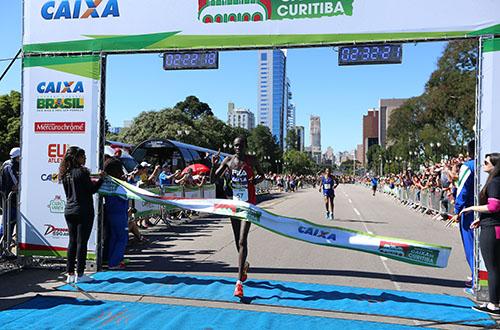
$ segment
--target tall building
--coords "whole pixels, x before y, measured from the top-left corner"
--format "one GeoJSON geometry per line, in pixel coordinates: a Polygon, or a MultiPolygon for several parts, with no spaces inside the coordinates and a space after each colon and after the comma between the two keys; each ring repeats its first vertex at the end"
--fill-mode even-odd
{"type": "Polygon", "coordinates": [[[258,52],[259,60],[258,69],[259,73],[258,78],[258,109],[257,113],[258,119],[258,124],[268,126],[279,145],[283,148],[286,135],[288,104],[288,87],[286,76],[286,53],[278,49],[273,50],[263,50],[258,52]]]}
{"type": "Polygon", "coordinates": [[[296,124],[296,109],[295,105],[290,101],[292,101],[292,97],[293,95],[291,89],[291,84],[289,78],[286,78],[285,91],[285,99],[286,121],[286,127],[287,131],[294,128],[296,124]]]}
{"type": "Polygon", "coordinates": [[[388,141],[387,136],[387,131],[389,126],[390,120],[391,115],[394,110],[402,106],[408,99],[398,99],[392,98],[394,99],[379,99],[379,121],[378,126],[379,134],[378,138],[379,140],[379,144],[384,148],[390,145],[390,141],[388,141]]]}
{"type": "Polygon", "coordinates": [[[356,150],[356,160],[362,164],[364,163],[363,145],[364,144],[358,144],[356,150]]]}
{"type": "Polygon", "coordinates": [[[313,160],[314,160],[318,163],[322,162],[321,161],[321,121],[319,116],[314,116],[313,114],[310,118],[310,133],[311,149],[313,160]]]}
{"type": "Polygon", "coordinates": [[[297,143],[299,151],[304,152],[305,150],[305,130],[303,126],[295,126],[294,129],[296,133],[297,137],[297,143]]]}
{"type": "Polygon", "coordinates": [[[330,146],[328,147],[327,147],[326,151],[323,155],[323,163],[330,164],[332,164],[333,165],[335,161],[335,157],[333,148],[330,146]]]}
{"type": "Polygon", "coordinates": [[[367,159],[366,155],[369,148],[373,145],[379,144],[379,129],[378,131],[379,125],[379,111],[376,109],[368,110],[368,114],[363,116],[363,165],[365,166],[367,163],[367,159]]]}
{"type": "Polygon", "coordinates": [[[255,116],[250,110],[246,109],[235,108],[234,103],[230,102],[228,105],[228,118],[227,122],[229,126],[236,127],[240,127],[248,130],[252,130],[255,126],[255,116]]]}

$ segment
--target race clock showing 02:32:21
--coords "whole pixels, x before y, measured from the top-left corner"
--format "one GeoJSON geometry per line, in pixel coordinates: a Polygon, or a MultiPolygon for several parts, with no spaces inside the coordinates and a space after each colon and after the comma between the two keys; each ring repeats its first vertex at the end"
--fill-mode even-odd
{"type": "Polygon", "coordinates": [[[364,45],[359,45],[340,47],[338,51],[339,55],[339,66],[371,64],[401,64],[403,52],[402,44],[368,44],[364,45]]]}

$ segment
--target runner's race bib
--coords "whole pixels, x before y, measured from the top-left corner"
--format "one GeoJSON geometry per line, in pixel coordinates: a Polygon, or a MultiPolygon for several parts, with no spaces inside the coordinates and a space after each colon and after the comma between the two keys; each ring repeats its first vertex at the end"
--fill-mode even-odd
{"type": "Polygon", "coordinates": [[[324,184],[324,189],[327,190],[331,189],[331,184],[324,184]]]}
{"type": "Polygon", "coordinates": [[[246,188],[233,188],[233,200],[243,201],[246,202],[249,200],[248,193],[248,189],[246,188]]]}

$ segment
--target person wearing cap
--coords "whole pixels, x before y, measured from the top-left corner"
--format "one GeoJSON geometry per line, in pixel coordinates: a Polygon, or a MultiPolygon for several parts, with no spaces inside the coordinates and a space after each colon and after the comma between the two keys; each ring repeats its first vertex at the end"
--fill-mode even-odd
{"type": "Polygon", "coordinates": [[[8,198],[10,193],[14,193],[11,197],[10,208],[10,235],[8,238],[9,243],[12,237],[17,219],[17,195],[19,179],[19,160],[21,155],[21,151],[19,147],[11,148],[10,154],[9,152],[10,159],[3,163],[1,168],[0,175],[0,190],[5,197],[3,198],[8,198]]]}
{"type": "Polygon", "coordinates": [[[162,171],[159,175],[158,178],[159,184],[161,188],[171,185],[172,185],[172,180],[176,178],[179,174],[181,170],[178,170],[172,174],[171,167],[168,163],[164,163],[162,167],[162,171]]]}

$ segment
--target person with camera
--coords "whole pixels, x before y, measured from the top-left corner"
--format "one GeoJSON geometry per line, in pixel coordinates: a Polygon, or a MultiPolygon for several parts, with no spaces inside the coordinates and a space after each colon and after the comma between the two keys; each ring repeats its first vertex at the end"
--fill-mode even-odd
{"type": "Polygon", "coordinates": [[[92,281],[92,279],[84,274],[86,263],[88,241],[93,227],[94,215],[93,194],[96,194],[103,182],[104,172],[100,172],[100,177],[98,181],[94,183],[90,177],[90,171],[85,167],[86,159],[85,150],[76,146],[70,146],[66,152],[59,168],[59,174],[58,178],[63,185],[66,198],[66,203],[64,213],[68,228],[69,237],[67,263],[67,283],[80,283],[92,281]],[[75,272],[75,262],[76,264],[76,275],[75,272]]]}

